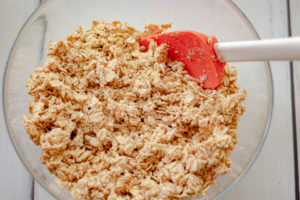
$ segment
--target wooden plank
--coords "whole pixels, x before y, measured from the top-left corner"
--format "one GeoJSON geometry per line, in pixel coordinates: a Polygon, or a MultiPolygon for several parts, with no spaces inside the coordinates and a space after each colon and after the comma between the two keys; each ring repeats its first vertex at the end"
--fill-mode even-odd
{"type": "MultiPolygon", "coordinates": [[[[20,160],[15,151],[5,127],[4,117],[1,116],[0,121],[1,132],[0,137],[0,158],[1,156],[0,173],[1,180],[0,187],[0,199],[7,200],[31,200],[33,197],[33,179],[20,160]]],[[[0,42],[1,46],[0,51],[0,76],[3,77],[7,58],[11,47],[22,25],[37,6],[37,0],[26,1],[20,0],[12,0],[10,1],[0,1],[0,25],[1,29],[0,34],[0,42]]],[[[3,116],[3,107],[0,105],[0,114],[3,116]]],[[[1,96],[0,103],[2,106],[2,98],[1,96]]],[[[1,89],[2,87],[2,80],[1,82],[1,89]]]]}
{"type": "Polygon", "coordinates": [[[36,181],[35,182],[34,187],[35,185],[34,196],[35,198],[33,199],[38,200],[55,200],[57,199],[53,196],[43,187],[36,181]]]}
{"type": "MultiPolygon", "coordinates": [[[[255,199],[270,199],[274,200],[289,199],[295,199],[294,180],[293,144],[292,130],[290,81],[289,62],[271,62],[274,84],[274,106],[272,122],[269,133],[264,146],[259,156],[252,167],[246,175],[224,198],[225,200],[236,199],[250,200],[255,199]]],[[[233,0],[249,18],[262,38],[284,37],[288,35],[287,12],[287,8],[286,1],[276,0],[267,0],[263,1],[257,0],[253,1],[233,0]]]]}
{"type": "MultiPolygon", "coordinates": [[[[300,63],[298,60],[297,62],[293,62],[293,67],[294,75],[293,73],[294,79],[294,100],[295,104],[296,122],[297,142],[298,162],[298,183],[300,182],[299,178],[300,158],[300,63]]],[[[298,0],[289,0],[290,4],[290,12],[291,28],[291,32],[292,36],[300,36],[300,1],[298,0]]],[[[300,191],[300,185],[298,185],[298,191],[300,191]]]]}
{"type": "MultiPolygon", "coordinates": [[[[274,81],[275,98],[274,105],[274,110],[272,123],[269,134],[261,153],[252,167],[243,179],[227,194],[222,198],[227,200],[236,199],[267,199],[277,200],[286,199],[294,199],[294,174],[292,129],[291,122],[291,110],[289,66],[288,62],[271,62],[274,81]]],[[[287,26],[287,17],[286,2],[279,0],[255,0],[251,1],[237,0],[233,0],[245,13],[249,18],[262,38],[283,37],[288,35],[287,26]]],[[[48,199],[54,199],[47,191],[36,183],[35,192],[35,199],[39,200],[48,199]]]]}

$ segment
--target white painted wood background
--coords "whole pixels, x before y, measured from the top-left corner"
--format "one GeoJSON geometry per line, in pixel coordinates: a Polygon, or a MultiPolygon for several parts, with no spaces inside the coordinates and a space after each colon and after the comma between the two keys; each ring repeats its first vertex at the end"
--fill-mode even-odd
{"type": "MultiPolygon", "coordinates": [[[[227,194],[222,199],[228,200],[235,199],[251,200],[256,199],[273,200],[290,199],[299,200],[299,196],[295,197],[295,187],[294,152],[292,106],[291,75],[290,73],[289,62],[272,62],[271,65],[274,81],[274,112],[269,134],[261,153],[245,177],[227,194]]],[[[0,125],[1,129],[0,138],[0,200],[52,200],[56,199],[35,182],[23,165],[17,155],[11,143],[4,122],[3,109],[0,105],[0,125]]],[[[233,0],[248,17],[256,29],[261,38],[285,37],[289,35],[289,26],[293,35],[300,35],[300,0],[254,0],[250,1],[240,0],[233,0]],[[288,16],[291,15],[291,23],[289,24],[288,16]],[[290,12],[288,8],[288,2],[290,5],[290,12]]],[[[18,32],[25,21],[39,4],[39,0],[1,0],[0,5],[0,77],[3,77],[3,75],[9,51],[18,32]]],[[[294,84],[296,123],[298,131],[298,150],[300,146],[300,62],[294,62],[294,84]]],[[[0,103],[2,106],[2,97],[0,103]]],[[[298,154],[298,162],[300,158],[298,154]]]]}

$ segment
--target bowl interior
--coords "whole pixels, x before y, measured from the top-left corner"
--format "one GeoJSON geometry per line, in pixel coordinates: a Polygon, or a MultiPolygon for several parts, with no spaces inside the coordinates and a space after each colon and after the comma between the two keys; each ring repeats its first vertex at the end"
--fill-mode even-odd
{"type": "MultiPolygon", "coordinates": [[[[42,65],[46,57],[48,41],[64,40],[68,34],[72,32],[80,25],[86,30],[91,24],[92,20],[105,21],[117,20],[123,22],[127,22],[141,31],[146,24],[159,24],[173,22],[172,30],[181,30],[185,29],[194,30],[210,35],[214,35],[221,41],[233,41],[258,39],[256,32],[245,17],[230,1],[222,0],[191,0],[187,1],[177,0],[150,0],[146,1],[134,0],[118,0],[114,1],[106,0],[53,0],[44,2],[35,12],[27,22],[20,33],[12,50],[6,71],[4,86],[4,101],[5,115],[9,132],[19,155],[31,173],[44,187],[58,198],[63,199],[73,199],[68,191],[60,189],[54,180],[54,176],[50,175],[39,159],[40,149],[32,143],[23,126],[23,113],[28,113],[28,102],[29,98],[25,85],[29,75],[35,68],[42,65]]],[[[238,70],[238,82],[241,88],[247,90],[246,111],[241,120],[238,127],[238,144],[232,155],[233,164],[232,169],[227,175],[218,178],[215,184],[206,191],[205,195],[196,198],[203,199],[211,199],[220,197],[233,186],[248,169],[258,153],[268,130],[272,107],[272,79],[268,63],[260,62],[247,62],[243,63],[234,63],[238,70]]]]}

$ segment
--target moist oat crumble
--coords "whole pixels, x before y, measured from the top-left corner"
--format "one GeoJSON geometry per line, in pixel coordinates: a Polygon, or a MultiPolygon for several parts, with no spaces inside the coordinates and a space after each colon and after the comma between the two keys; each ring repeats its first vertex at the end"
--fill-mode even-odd
{"type": "Polygon", "coordinates": [[[227,173],[231,166],[230,154],[234,149],[237,137],[236,135],[237,123],[246,108],[241,104],[245,100],[246,92],[240,92],[236,83],[237,73],[234,67],[226,65],[222,84],[215,90],[205,90],[199,87],[199,81],[187,74],[182,63],[169,60],[167,56],[167,45],[158,46],[152,41],[147,52],[142,52],[139,45],[139,39],[145,36],[159,33],[167,29],[169,25],[156,26],[150,24],[143,33],[126,24],[122,25],[118,20],[111,23],[94,21],[92,27],[84,33],[81,27],[67,37],[66,41],[49,42],[48,58],[43,67],[36,68],[30,76],[26,86],[31,97],[29,108],[30,115],[24,115],[24,122],[26,130],[33,142],[41,148],[40,160],[56,178],[61,187],[67,187],[75,199],[81,200],[152,199],[185,199],[201,193],[215,182],[216,178],[227,173]]]}

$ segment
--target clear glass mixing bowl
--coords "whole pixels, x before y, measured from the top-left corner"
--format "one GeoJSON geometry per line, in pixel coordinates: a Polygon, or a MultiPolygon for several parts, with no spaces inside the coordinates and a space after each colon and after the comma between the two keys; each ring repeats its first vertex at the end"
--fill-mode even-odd
{"type": "MultiPolygon", "coordinates": [[[[107,21],[118,20],[122,22],[127,22],[138,29],[142,30],[145,24],[153,23],[158,24],[173,22],[173,30],[181,30],[186,29],[195,30],[210,35],[214,35],[221,41],[233,41],[258,39],[258,35],[245,16],[231,1],[223,0],[149,0],[145,1],[139,0],[48,0],[39,7],[25,24],[20,33],[11,52],[6,70],[3,90],[5,115],[8,129],[12,140],[19,155],[33,176],[51,193],[59,199],[73,199],[67,189],[61,190],[54,180],[54,176],[49,173],[39,160],[40,149],[32,143],[23,126],[23,113],[28,113],[28,97],[25,85],[29,75],[34,69],[42,64],[46,57],[48,41],[64,40],[69,33],[73,31],[80,25],[85,29],[91,26],[92,20],[107,21]]],[[[246,89],[248,94],[246,102],[247,109],[238,126],[238,144],[232,155],[233,164],[232,169],[227,175],[218,178],[215,184],[206,191],[205,195],[196,198],[203,199],[221,198],[247,171],[260,151],[267,133],[270,121],[272,109],[272,81],[270,69],[268,63],[262,62],[246,62],[244,63],[234,63],[238,69],[238,81],[242,89],[246,89]]]]}

